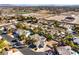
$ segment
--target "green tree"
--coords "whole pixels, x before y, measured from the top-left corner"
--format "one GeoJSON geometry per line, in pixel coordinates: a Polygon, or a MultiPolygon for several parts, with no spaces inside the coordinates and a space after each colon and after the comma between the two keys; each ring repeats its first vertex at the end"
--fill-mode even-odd
{"type": "Polygon", "coordinates": [[[48,34],[46,35],[47,41],[52,40],[52,35],[48,34]]]}
{"type": "Polygon", "coordinates": [[[34,28],[33,31],[34,33],[38,33],[38,34],[43,31],[41,27],[36,27],[38,28],[34,28]]]}
{"type": "Polygon", "coordinates": [[[20,35],[20,40],[26,40],[26,38],[25,34],[21,34],[23,35],[20,35]]]}
{"type": "Polygon", "coordinates": [[[21,23],[17,23],[16,26],[18,28],[22,29],[23,27],[21,23]]]}
{"type": "Polygon", "coordinates": [[[57,45],[53,45],[54,53],[57,55],[59,55],[59,53],[57,49],[57,45]]]}
{"type": "Polygon", "coordinates": [[[25,20],[25,17],[21,15],[18,15],[17,17],[18,21],[21,21],[25,20]]]}
{"type": "Polygon", "coordinates": [[[73,42],[74,41],[69,41],[69,45],[72,47],[74,47],[75,46],[73,42]]]}
{"type": "Polygon", "coordinates": [[[66,38],[69,39],[73,38],[73,35],[69,34],[67,34],[66,38]]]}
{"type": "Polygon", "coordinates": [[[54,21],[53,25],[55,26],[53,27],[59,27],[60,23],[58,21],[54,21]]]}
{"type": "Polygon", "coordinates": [[[79,27],[75,26],[74,25],[73,31],[75,31],[78,35],[79,33],[79,27]]]}
{"type": "Polygon", "coordinates": [[[13,31],[13,28],[10,28],[8,31],[8,33],[13,33],[14,29],[13,31]]]}

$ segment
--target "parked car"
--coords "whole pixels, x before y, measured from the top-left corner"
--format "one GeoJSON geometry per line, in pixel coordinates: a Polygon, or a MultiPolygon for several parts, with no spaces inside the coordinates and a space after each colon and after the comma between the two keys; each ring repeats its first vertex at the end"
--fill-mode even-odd
{"type": "Polygon", "coordinates": [[[54,55],[54,54],[52,50],[48,50],[44,52],[46,52],[46,55],[54,55]]]}
{"type": "Polygon", "coordinates": [[[12,47],[17,48],[23,48],[25,46],[19,42],[16,43],[12,45],[14,46],[12,47]]]}
{"type": "Polygon", "coordinates": [[[2,34],[7,34],[7,31],[3,31],[2,34]]]}
{"type": "Polygon", "coordinates": [[[15,39],[15,40],[10,41],[12,42],[19,42],[19,41],[15,39]]]}

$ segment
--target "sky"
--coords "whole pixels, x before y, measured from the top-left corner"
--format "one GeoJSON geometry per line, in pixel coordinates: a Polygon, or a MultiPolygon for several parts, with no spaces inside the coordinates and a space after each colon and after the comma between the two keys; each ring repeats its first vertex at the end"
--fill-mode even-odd
{"type": "Polygon", "coordinates": [[[0,4],[32,4],[37,5],[38,4],[43,5],[46,4],[44,5],[48,4],[46,5],[50,4],[61,5],[79,5],[79,0],[0,0],[0,4]]]}

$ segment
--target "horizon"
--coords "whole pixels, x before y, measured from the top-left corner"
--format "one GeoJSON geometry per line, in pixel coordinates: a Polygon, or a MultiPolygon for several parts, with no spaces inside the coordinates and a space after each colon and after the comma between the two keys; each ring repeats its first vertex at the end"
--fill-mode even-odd
{"type": "Polygon", "coordinates": [[[67,5],[63,4],[65,5],[61,4],[63,5],[55,4],[0,4],[0,6],[79,6],[78,4],[74,5],[67,5]]]}

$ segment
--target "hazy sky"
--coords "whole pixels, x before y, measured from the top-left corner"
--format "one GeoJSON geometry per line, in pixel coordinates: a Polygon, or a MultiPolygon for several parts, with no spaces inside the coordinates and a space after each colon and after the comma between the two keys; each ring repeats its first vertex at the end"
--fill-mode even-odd
{"type": "Polygon", "coordinates": [[[62,4],[67,5],[76,5],[74,4],[79,5],[79,0],[0,0],[0,4],[55,4],[64,5],[62,4]]]}

